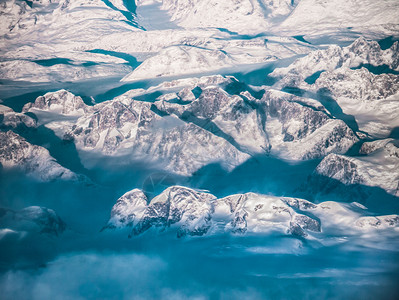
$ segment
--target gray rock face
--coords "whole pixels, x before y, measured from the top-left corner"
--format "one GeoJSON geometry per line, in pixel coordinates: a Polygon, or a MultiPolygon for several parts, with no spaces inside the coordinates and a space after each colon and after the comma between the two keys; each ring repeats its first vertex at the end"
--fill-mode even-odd
{"type": "Polygon", "coordinates": [[[371,217],[367,217],[359,218],[359,219],[356,223],[356,225],[362,228],[376,228],[391,227],[395,227],[399,225],[399,216],[397,215],[391,215],[387,216],[371,217]]]}
{"type": "Polygon", "coordinates": [[[353,54],[357,58],[361,58],[364,63],[369,63],[373,65],[378,66],[385,64],[391,67],[390,68],[396,70],[399,66],[399,58],[398,53],[399,43],[395,42],[389,49],[385,50],[381,50],[379,44],[375,41],[368,41],[362,37],[355,41],[349,46],[346,48],[347,52],[344,57],[348,59],[353,57],[353,54]]]}
{"type": "Polygon", "coordinates": [[[46,234],[57,236],[63,233],[66,229],[66,225],[58,215],[51,209],[43,207],[34,206],[30,206],[18,211],[10,210],[11,209],[0,208],[0,224],[1,228],[13,231],[14,232],[24,232],[46,234]]]}
{"type": "Polygon", "coordinates": [[[94,112],[85,115],[76,123],[78,124],[72,126],[71,130],[65,134],[64,138],[69,139],[77,139],[77,142],[84,147],[90,148],[94,148],[98,146],[100,139],[100,135],[105,135],[101,148],[106,153],[110,154],[116,151],[124,140],[130,138],[131,131],[127,131],[125,135],[122,129],[125,125],[130,126],[138,125],[139,123],[144,124],[151,118],[148,104],[142,107],[138,105],[135,110],[126,105],[121,102],[116,101],[114,102],[101,103],[95,107],[94,112]]]}
{"type": "Polygon", "coordinates": [[[343,121],[332,118],[317,101],[311,102],[307,99],[272,90],[266,92],[262,99],[266,106],[267,115],[266,128],[272,151],[275,150],[276,155],[284,158],[301,160],[322,157],[330,153],[344,153],[358,140],[353,132],[343,121]]]}
{"type": "Polygon", "coordinates": [[[338,118],[341,110],[345,114],[353,116],[353,120],[361,133],[365,133],[371,137],[382,138],[389,136],[393,129],[399,126],[399,103],[398,99],[399,89],[399,75],[389,74],[390,73],[375,75],[365,68],[353,70],[345,67],[336,70],[323,72],[311,88],[321,94],[326,95],[331,99],[336,102],[335,107],[331,105],[332,110],[338,112],[338,118]]]}
{"type": "Polygon", "coordinates": [[[304,138],[325,124],[330,118],[324,113],[302,105],[292,100],[296,97],[283,94],[279,97],[270,92],[263,97],[267,105],[269,117],[277,118],[282,125],[283,141],[288,142],[304,138]],[[294,120],[296,124],[300,122],[297,126],[291,126],[294,120]]]}
{"type": "MultiPolygon", "coordinates": [[[[315,232],[320,232],[321,230],[321,224],[316,220],[306,215],[295,215],[291,223],[291,226],[293,226],[301,228],[303,232],[303,230],[309,230],[315,232]]],[[[303,235],[305,234],[300,234],[303,235]]]]}
{"type": "Polygon", "coordinates": [[[164,101],[154,103],[160,111],[177,116],[181,119],[198,124],[214,134],[222,137],[230,142],[242,151],[251,154],[260,153],[264,152],[269,148],[269,144],[267,134],[264,129],[264,111],[256,109],[255,99],[248,100],[244,97],[236,95],[230,95],[220,87],[211,87],[202,88],[201,94],[197,99],[186,105],[181,105],[164,101]]]}
{"type": "Polygon", "coordinates": [[[379,149],[383,148],[390,143],[394,142],[396,140],[392,139],[381,139],[383,140],[378,140],[371,142],[367,142],[363,143],[359,151],[360,154],[366,154],[364,155],[370,154],[379,149]]]}
{"type": "Polygon", "coordinates": [[[3,168],[16,168],[41,181],[64,180],[84,180],[71,171],[58,164],[45,148],[28,143],[25,139],[11,131],[0,132],[0,162],[3,166],[3,168]]]}

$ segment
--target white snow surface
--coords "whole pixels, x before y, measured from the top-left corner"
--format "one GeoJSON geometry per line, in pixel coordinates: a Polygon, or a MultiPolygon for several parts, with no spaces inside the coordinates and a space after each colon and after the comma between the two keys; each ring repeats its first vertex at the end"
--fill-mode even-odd
{"type": "Polygon", "coordinates": [[[368,0],[359,1],[355,0],[332,0],[328,1],[322,0],[300,0],[294,11],[278,26],[276,30],[285,31],[295,34],[326,34],[330,33],[338,28],[349,33],[353,30],[357,30],[365,32],[376,30],[384,31],[384,29],[397,26],[397,16],[399,13],[398,1],[394,0],[382,0],[378,1],[368,0]]]}
{"type": "Polygon", "coordinates": [[[0,52],[2,56],[0,78],[20,81],[25,80],[38,82],[71,81],[93,78],[115,76],[131,80],[147,78],[167,73],[166,68],[176,75],[188,74],[188,68],[194,73],[206,71],[215,73],[217,69],[231,66],[262,63],[268,61],[307,53],[317,47],[298,40],[292,37],[297,30],[318,36],[322,27],[332,34],[342,34],[344,22],[368,24],[372,20],[370,26],[356,27],[356,31],[350,34],[349,40],[363,33],[375,38],[394,34],[398,29],[394,21],[398,11],[397,0],[380,1],[377,6],[376,1],[367,0],[358,9],[357,1],[333,0],[327,4],[318,0],[277,0],[263,1],[241,0],[143,1],[137,2],[139,15],[123,1],[77,0],[33,1],[30,7],[26,1],[6,0],[1,3],[0,26],[0,52]],[[117,53],[132,55],[145,63],[138,71],[117,53]],[[59,61],[49,66],[38,65],[35,60],[58,59],[72,60],[66,64],[59,61]],[[319,20],[305,31],[304,20],[319,20]],[[151,26],[152,19],[163,20],[166,25],[151,26]],[[331,7],[341,7],[332,11],[340,14],[339,18],[330,16],[331,7]],[[198,47],[188,53],[177,51],[186,47],[198,47]],[[192,63],[187,69],[181,63],[188,60],[192,63]],[[106,52],[93,53],[89,50],[101,50],[106,52]],[[163,69],[160,64],[167,61],[163,69]],[[329,23],[324,20],[328,14],[329,23]],[[227,59],[219,59],[225,54],[227,59]]]}
{"type": "Polygon", "coordinates": [[[173,46],[163,50],[158,54],[146,60],[136,69],[131,73],[122,79],[122,81],[130,81],[151,78],[172,76],[199,73],[231,66],[234,64],[233,60],[223,52],[218,50],[199,49],[195,47],[179,46],[173,46]]]}
{"type": "Polygon", "coordinates": [[[118,199],[117,203],[113,207],[111,213],[111,217],[106,227],[104,228],[114,228],[131,227],[137,223],[143,216],[147,205],[147,198],[143,192],[139,189],[135,189],[128,192],[118,199]]]}

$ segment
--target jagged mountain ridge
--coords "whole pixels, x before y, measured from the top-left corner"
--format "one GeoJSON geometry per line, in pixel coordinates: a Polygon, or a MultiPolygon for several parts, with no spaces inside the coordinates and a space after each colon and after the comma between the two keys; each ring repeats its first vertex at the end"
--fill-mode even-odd
{"type": "MultiPolygon", "coordinates": [[[[189,175],[205,165],[212,163],[220,163],[226,170],[231,170],[255,154],[266,154],[272,151],[273,155],[292,160],[301,160],[321,157],[331,152],[344,154],[358,139],[342,121],[331,118],[326,111],[314,109],[288,94],[271,91],[266,92],[259,99],[255,98],[248,92],[228,94],[225,90],[240,84],[233,78],[222,78],[218,86],[209,85],[191,86],[191,90],[200,89],[199,97],[181,104],[161,99],[153,103],[134,100],[128,96],[132,91],[113,100],[90,106],[85,105],[82,100],[64,91],[48,94],[37,99],[34,104],[27,104],[24,108],[24,112],[36,113],[40,122],[40,112],[48,111],[60,115],[74,115],[78,118],[70,122],[63,119],[50,122],[44,125],[56,132],[62,138],[74,141],[78,148],[85,151],[94,151],[109,155],[123,156],[128,155],[132,159],[144,159],[163,165],[166,170],[183,175],[189,175]],[[72,104],[70,99],[75,99],[76,103],[72,104]]],[[[323,106],[315,102],[311,105],[323,106]]],[[[211,80],[218,82],[218,77],[211,80]]],[[[180,93],[187,90],[181,88],[180,93]]]]}
{"type": "Polygon", "coordinates": [[[313,51],[307,55],[296,60],[287,67],[275,69],[270,75],[284,79],[279,82],[278,86],[283,87],[291,84],[295,84],[299,87],[306,87],[304,79],[318,72],[331,71],[338,69],[342,67],[353,68],[368,64],[376,67],[385,65],[395,71],[399,66],[399,60],[398,51],[399,43],[395,42],[389,49],[382,50],[379,44],[375,41],[366,40],[364,37],[360,37],[348,46],[342,47],[335,45],[331,45],[326,49],[313,51]]]}
{"type": "Polygon", "coordinates": [[[281,88],[294,94],[306,95],[323,103],[328,111],[335,117],[344,121],[356,134],[360,140],[360,147],[358,153],[354,153],[355,157],[331,154],[323,159],[308,182],[307,186],[314,186],[317,191],[319,186],[324,186],[323,190],[334,190],[339,187],[334,182],[334,179],[346,185],[361,185],[380,188],[393,195],[398,195],[399,177],[399,170],[397,156],[397,138],[395,134],[399,118],[398,111],[399,107],[398,94],[399,90],[398,57],[398,42],[394,42],[392,46],[383,51],[377,42],[360,38],[347,47],[332,46],[325,50],[315,51],[304,57],[297,60],[287,67],[275,69],[271,75],[280,78],[273,88],[281,88]],[[333,181],[325,180],[330,177],[333,181]]]}
{"type": "Polygon", "coordinates": [[[219,234],[225,232],[240,234],[249,233],[270,233],[275,232],[313,239],[319,237],[321,233],[326,234],[333,233],[338,236],[342,234],[357,234],[363,230],[389,230],[398,226],[399,222],[399,216],[395,215],[373,217],[363,215],[366,208],[358,204],[347,205],[334,202],[324,202],[316,205],[306,200],[286,197],[279,197],[250,193],[233,195],[222,198],[218,198],[207,192],[195,190],[180,186],[173,186],[168,188],[149,202],[144,193],[138,189],[128,192],[119,199],[112,209],[110,221],[103,229],[120,229],[127,228],[131,230],[131,235],[139,235],[151,229],[159,231],[169,230],[175,230],[178,237],[189,235],[196,236],[219,234]]]}

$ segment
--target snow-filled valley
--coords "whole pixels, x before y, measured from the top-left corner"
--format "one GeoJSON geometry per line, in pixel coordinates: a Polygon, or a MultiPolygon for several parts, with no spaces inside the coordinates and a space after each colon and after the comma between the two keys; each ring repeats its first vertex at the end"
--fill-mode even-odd
{"type": "Polygon", "coordinates": [[[399,273],[399,95],[399,2],[395,0],[266,0],[0,0],[0,288],[3,299],[396,299],[399,273]]]}

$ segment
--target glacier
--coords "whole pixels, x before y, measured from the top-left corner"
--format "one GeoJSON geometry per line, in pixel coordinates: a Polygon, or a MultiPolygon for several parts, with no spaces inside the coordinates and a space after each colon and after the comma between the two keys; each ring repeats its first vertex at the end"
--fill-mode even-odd
{"type": "Polygon", "coordinates": [[[378,299],[396,299],[399,274],[399,46],[399,1],[312,0],[1,0],[0,5],[0,287],[3,299],[378,299]]]}

